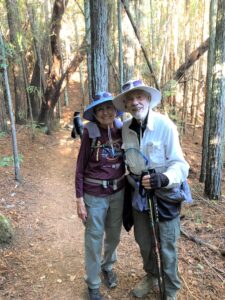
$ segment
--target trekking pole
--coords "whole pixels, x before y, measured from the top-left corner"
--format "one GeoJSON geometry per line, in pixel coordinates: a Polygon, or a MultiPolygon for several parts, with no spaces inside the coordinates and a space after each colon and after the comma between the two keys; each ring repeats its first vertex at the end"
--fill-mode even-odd
{"type": "MultiPolygon", "coordinates": [[[[154,244],[154,250],[157,268],[157,274],[161,300],[166,300],[165,285],[163,266],[162,253],[161,254],[160,238],[159,221],[158,212],[158,208],[156,196],[154,194],[154,190],[149,190],[145,189],[148,200],[149,208],[149,216],[151,224],[152,231],[154,244]]],[[[154,170],[150,170],[144,174],[142,174],[142,176],[151,174],[151,173],[155,172],[154,170]]]]}

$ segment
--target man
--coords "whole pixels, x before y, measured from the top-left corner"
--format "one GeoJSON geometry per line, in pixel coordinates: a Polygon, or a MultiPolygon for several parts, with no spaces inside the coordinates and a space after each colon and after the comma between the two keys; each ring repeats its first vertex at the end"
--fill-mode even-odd
{"type": "MultiPolygon", "coordinates": [[[[128,112],[134,117],[124,122],[122,130],[123,145],[125,153],[126,161],[131,178],[139,187],[135,189],[132,200],[134,223],[134,231],[135,239],[139,246],[146,275],[134,289],[133,294],[140,298],[146,296],[151,290],[155,291],[159,289],[158,284],[156,258],[154,252],[154,245],[149,216],[149,209],[147,197],[139,194],[144,190],[154,190],[164,188],[168,189],[179,186],[188,176],[189,165],[184,159],[180,144],[176,127],[169,118],[159,113],[152,110],[161,101],[161,93],[157,90],[144,84],[141,80],[131,80],[123,85],[121,94],[114,98],[113,103],[118,110],[128,112]],[[150,175],[141,176],[143,172],[150,169],[154,169],[154,173],[150,175]]],[[[178,276],[178,263],[176,243],[180,234],[180,220],[179,216],[181,204],[165,202],[157,198],[161,252],[162,256],[165,285],[166,300],[176,300],[177,291],[180,289],[180,280],[178,276]]]]}

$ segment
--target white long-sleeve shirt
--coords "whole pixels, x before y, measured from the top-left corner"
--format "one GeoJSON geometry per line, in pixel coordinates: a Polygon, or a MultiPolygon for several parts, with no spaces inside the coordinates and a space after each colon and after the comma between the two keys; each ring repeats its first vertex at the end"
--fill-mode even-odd
{"type": "Polygon", "coordinates": [[[184,158],[180,144],[177,129],[175,125],[168,117],[156,112],[150,110],[148,116],[147,125],[143,135],[140,139],[140,144],[136,132],[128,127],[131,125],[132,119],[125,121],[122,129],[123,147],[125,151],[126,161],[130,171],[135,174],[140,175],[145,170],[150,169],[154,169],[158,172],[164,173],[168,177],[169,181],[167,188],[175,187],[185,180],[188,177],[189,165],[184,158]]]}

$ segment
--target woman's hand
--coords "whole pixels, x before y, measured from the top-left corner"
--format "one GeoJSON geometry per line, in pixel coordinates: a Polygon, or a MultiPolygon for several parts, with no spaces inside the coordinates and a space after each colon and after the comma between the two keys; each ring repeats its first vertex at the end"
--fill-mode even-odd
{"type": "Polygon", "coordinates": [[[87,216],[87,212],[83,198],[82,196],[81,198],[77,198],[76,202],[77,204],[77,214],[80,219],[84,222],[86,222],[87,216]]]}

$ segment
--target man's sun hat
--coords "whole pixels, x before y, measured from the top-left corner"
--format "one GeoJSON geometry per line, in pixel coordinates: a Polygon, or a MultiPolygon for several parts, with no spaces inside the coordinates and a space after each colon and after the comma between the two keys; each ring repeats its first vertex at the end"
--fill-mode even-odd
{"type": "MultiPolygon", "coordinates": [[[[104,91],[102,91],[102,92],[95,93],[97,94],[93,97],[92,102],[92,103],[87,106],[84,111],[83,116],[84,119],[88,120],[93,122],[96,121],[94,114],[94,108],[99,105],[108,102],[112,102],[113,98],[112,94],[108,92],[104,91]]],[[[117,112],[117,116],[121,115],[123,113],[118,111],[117,112]]]]}
{"type": "Polygon", "coordinates": [[[142,80],[129,80],[129,81],[125,83],[122,87],[122,93],[121,93],[113,99],[113,103],[118,110],[121,111],[126,111],[125,102],[126,97],[125,99],[126,94],[132,91],[141,90],[145,92],[151,96],[150,104],[150,108],[154,108],[155,107],[160,103],[161,99],[161,92],[158,90],[152,87],[145,85],[142,80]]]}

